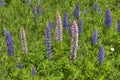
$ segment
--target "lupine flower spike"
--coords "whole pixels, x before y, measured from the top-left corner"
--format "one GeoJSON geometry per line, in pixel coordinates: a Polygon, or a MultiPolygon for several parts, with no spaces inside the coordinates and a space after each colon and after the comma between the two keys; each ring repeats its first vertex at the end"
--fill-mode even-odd
{"type": "Polygon", "coordinates": [[[28,51],[26,39],[25,32],[23,27],[21,27],[20,31],[20,35],[21,39],[22,49],[23,53],[28,53],[28,51]]]}
{"type": "Polygon", "coordinates": [[[66,11],[64,14],[64,29],[67,30],[68,28],[68,15],[66,11]]]}
{"type": "Polygon", "coordinates": [[[50,23],[47,24],[46,33],[46,48],[47,52],[46,56],[50,59],[52,59],[52,55],[51,44],[51,36],[50,27],[51,29],[50,23]]]}
{"type": "Polygon", "coordinates": [[[97,44],[98,40],[98,33],[97,29],[95,29],[93,34],[92,37],[92,45],[93,45],[97,44]]]}
{"type": "Polygon", "coordinates": [[[4,28],[4,32],[6,37],[6,42],[8,53],[9,56],[14,56],[14,45],[11,34],[8,32],[6,28],[4,28]]]}
{"type": "Polygon", "coordinates": [[[95,11],[99,10],[98,3],[96,1],[94,4],[94,10],[97,10],[95,11]]]}
{"type": "Polygon", "coordinates": [[[18,68],[21,69],[22,68],[22,64],[20,60],[18,63],[18,68]]]}
{"type": "Polygon", "coordinates": [[[74,15],[75,17],[79,17],[80,15],[80,8],[79,4],[75,7],[74,11],[74,15]]]}
{"type": "Polygon", "coordinates": [[[120,18],[118,21],[118,32],[120,32],[120,18]]]}
{"type": "Polygon", "coordinates": [[[83,23],[81,18],[78,24],[78,33],[81,34],[82,32],[82,25],[83,23]]]}
{"type": "Polygon", "coordinates": [[[37,72],[34,66],[32,68],[32,77],[36,76],[37,72]]]}
{"type": "Polygon", "coordinates": [[[98,60],[99,62],[103,62],[104,60],[104,50],[102,46],[103,45],[100,45],[98,55],[98,60]]]}
{"type": "Polygon", "coordinates": [[[109,9],[107,7],[105,17],[105,22],[106,26],[110,28],[111,26],[112,28],[112,17],[109,9]]]}
{"type": "Polygon", "coordinates": [[[72,36],[72,42],[70,54],[70,60],[74,60],[76,57],[76,55],[78,47],[78,27],[75,20],[74,20],[71,27],[72,32],[71,30],[72,36]]]}
{"type": "Polygon", "coordinates": [[[57,23],[55,31],[56,35],[56,40],[58,43],[63,40],[62,35],[62,22],[61,17],[58,11],[57,12],[56,17],[57,23]]]}
{"type": "Polygon", "coordinates": [[[4,6],[3,0],[0,0],[0,6],[4,6]]]}

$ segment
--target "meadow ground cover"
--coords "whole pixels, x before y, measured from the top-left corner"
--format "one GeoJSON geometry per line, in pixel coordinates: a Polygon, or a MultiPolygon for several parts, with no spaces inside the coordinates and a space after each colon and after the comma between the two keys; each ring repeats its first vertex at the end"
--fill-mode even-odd
{"type": "Polygon", "coordinates": [[[120,18],[120,0],[97,0],[99,1],[91,0],[0,0],[0,80],[120,80],[120,18]]]}

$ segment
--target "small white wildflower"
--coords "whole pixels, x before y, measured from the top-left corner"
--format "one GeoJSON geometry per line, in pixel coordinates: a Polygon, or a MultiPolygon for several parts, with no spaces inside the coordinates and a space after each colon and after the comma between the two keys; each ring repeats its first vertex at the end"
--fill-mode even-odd
{"type": "Polygon", "coordinates": [[[114,48],[111,48],[112,53],[114,50],[114,48]]]}

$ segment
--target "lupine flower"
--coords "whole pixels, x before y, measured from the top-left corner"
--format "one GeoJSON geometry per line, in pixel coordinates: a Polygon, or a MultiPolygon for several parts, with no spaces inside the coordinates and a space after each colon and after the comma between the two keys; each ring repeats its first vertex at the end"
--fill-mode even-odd
{"type": "Polygon", "coordinates": [[[32,68],[32,76],[34,77],[37,73],[37,72],[34,66],[32,68]]]}
{"type": "Polygon", "coordinates": [[[26,3],[29,4],[30,4],[30,0],[26,0],[26,3]]]}
{"type": "Polygon", "coordinates": [[[64,28],[65,30],[68,29],[68,15],[66,11],[64,14],[64,28]]]}
{"type": "Polygon", "coordinates": [[[47,52],[46,56],[50,59],[52,59],[52,53],[51,44],[51,40],[50,36],[51,38],[50,27],[50,23],[48,23],[46,30],[46,45],[47,49],[46,47],[47,52]]]}
{"type": "Polygon", "coordinates": [[[106,10],[105,21],[106,26],[110,28],[111,26],[112,28],[112,17],[109,9],[107,8],[106,10]]]}
{"type": "Polygon", "coordinates": [[[7,28],[4,28],[4,32],[6,37],[6,43],[8,51],[8,55],[10,56],[14,56],[14,45],[11,34],[5,29],[7,28]]]}
{"type": "Polygon", "coordinates": [[[40,14],[40,8],[38,4],[36,4],[36,11],[39,16],[40,14]]]}
{"type": "Polygon", "coordinates": [[[118,22],[118,32],[120,32],[120,19],[118,22]]]}
{"type": "Polygon", "coordinates": [[[4,6],[3,0],[0,0],[0,6],[4,6]]]}
{"type": "Polygon", "coordinates": [[[82,32],[82,20],[81,18],[78,24],[78,29],[80,35],[82,32]]]}
{"type": "Polygon", "coordinates": [[[72,24],[71,31],[72,29],[72,43],[70,53],[70,59],[73,60],[76,58],[76,55],[78,47],[78,27],[75,20],[74,20],[72,24]]]}
{"type": "Polygon", "coordinates": [[[97,29],[95,29],[93,34],[92,37],[92,45],[93,45],[97,44],[98,38],[98,33],[97,29]]]}
{"type": "Polygon", "coordinates": [[[94,10],[99,10],[98,3],[96,1],[94,4],[94,10]]]}
{"type": "Polygon", "coordinates": [[[26,39],[25,32],[23,27],[21,27],[20,31],[20,35],[21,39],[22,49],[23,53],[28,53],[28,51],[26,39]]]}
{"type": "Polygon", "coordinates": [[[100,45],[98,55],[98,60],[99,62],[103,62],[104,60],[104,50],[102,46],[103,45],[100,45]]]}
{"type": "Polygon", "coordinates": [[[81,6],[77,5],[74,10],[74,13],[75,17],[79,17],[80,15],[80,7],[81,6]]]}
{"type": "Polygon", "coordinates": [[[18,68],[21,69],[22,68],[22,64],[20,60],[18,63],[18,68]]]}
{"type": "Polygon", "coordinates": [[[60,41],[62,41],[62,22],[61,17],[59,13],[60,12],[57,12],[56,17],[57,23],[55,32],[56,34],[56,40],[59,44],[60,41]]]}

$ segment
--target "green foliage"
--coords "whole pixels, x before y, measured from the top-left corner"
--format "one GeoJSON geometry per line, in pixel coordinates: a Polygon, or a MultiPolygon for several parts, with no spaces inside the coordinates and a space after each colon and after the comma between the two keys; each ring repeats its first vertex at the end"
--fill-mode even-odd
{"type": "Polygon", "coordinates": [[[36,2],[35,0],[31,0],[31,5],[27,5],[24,0],[5,0],[5,4],[4,7],[0,7],[0,80],[32,80],[32,78],[31,73],[33,64],[37,71],[37,74],[34,78],[34,80],[119,80],[120,78],[120,35],[117,31],[117,21],[120,16],[120,10],[118,6],[116,5],[120,5],[118,0],[99,0],[98,3],[100,10],[96,11],[94,11],[93,6],[95,0],[49,0],[51,1],[43,0],[38,0],[38,4],[40,5],[40,12],[43,8],[45,13],[44,16],[41,11],[40,15],[35,22],[33,18],[32,8],[36,6],[36,2]],[[55,34],[54,29],[51,30],[52,38],[52,46],[53,56],[52,60],[48,60],[45,56],[46,56],[45,35],[46,26],[47,22],[52,21],[56,24],[56,11],[59,11],[63,21],[63,15],[64,11],[68,11],[69,23],[74,19],[73,12],[75,7],[77,3],[80,3],[80,11],[81,11],[79,19],[77,19],[78,22],[81,17],[83,20],[83,31],[82,35],[79,36],[79,45],[77,54],[77,58],[74,62],[70,62],[69,58],[71,43],[71,37],[69,33],[69,31],[64,31],[63,29],[63,40],[64,41],[59,44],[56,43],[55,38],[55,34]],[[3,29],[5,26],[10,32],[13,38],[15,50],[15,55],[14,57],[10,57],[8,56],[7,51],[3,29]],[[23,54],[22,51],[19,32],[22,26],[25,28],[27,40],[28,48],[28,54],[23,54]],[[104,20],[106,7],[109,7],[111,10],[113,22],[113,25],[111,29],[106,28],[104,24],[104,20]],[[102,63],[98,63],[98,50],[99,44],[102,44],[105,50],[105,61],[102,63]],[[98,43],[96,46],[92,46],[91,43],[91,38],[94,28],[97,28],[99,36],[98,39],[98,43]],[[22,63],[23,67],[20,71],[18,68],[18,63],[19,59],[22,63]],[[88,9],[86,13],[84,15],[83,11],[88,5],[88,9]],[[116,50],[112,52],[110,49],[112,48],[112,47],[116,50]]]}

